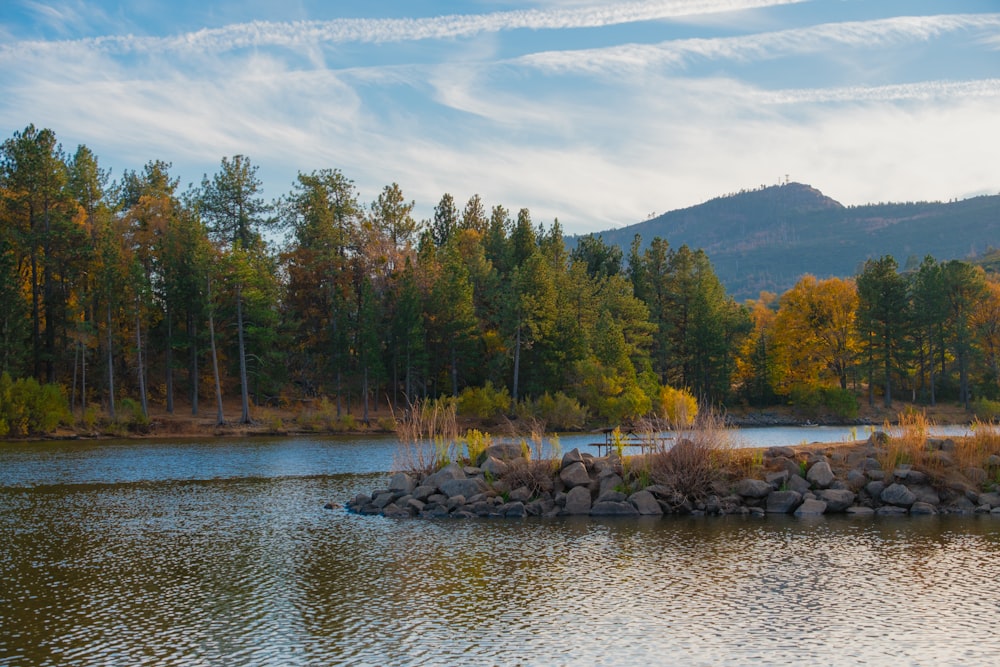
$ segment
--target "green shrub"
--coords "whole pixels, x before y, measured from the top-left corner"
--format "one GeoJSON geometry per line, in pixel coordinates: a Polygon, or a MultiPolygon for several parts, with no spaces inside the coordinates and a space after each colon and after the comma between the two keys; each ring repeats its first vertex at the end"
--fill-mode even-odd
{"type": "Polygon", "coordinates": [[[828,413],[842,419],[850,419],[858,416],[859,408],[856,395],[850,390],[827,386],[820,387],[800,385],[792,388],[790,395],[790,402],[806,416],[815,417],[823,413],[828,413]]]}
{"type": "Polygon", "coordinates": [[[119,404],[119,415],[118,420],[120,425],[124,426],[128,431],[135,432],[145,432],[149,429],[150,423],[148,416],[143,413],[141,404],[130,398],[123,398],[119,404]]]}
{"type": "Polygon", "coordinates": [[[1000,416],[1000,401],[995,401],[984,398],[980,398],[973,401],[971,406],[974,414],[979,420],[996,421],[1000,416]]]}
{"type": "Polygon", "coordinates": [[[61,424],[71,423],[71,416],[64,391],[59,385],[51,384],[40,385],[34,378],[12,380],[9,374],[5,373],[0,376],[0,435],[21,436],[25,435],[50,432],[61,424]]]}
{"type": "Polygon", "coordinates": [[[568,396],[560,391],[553,395],[546,393],[535,399],[526,399],[518,404],[516,411],[518,417],[522,419],[531,418],[544,422],[547,428],[556,431],[572,431],[581,430],[586,424],[588,417],[588,410],[576,399],[568,396]]]}
{"type": "Polygon", "coordinates": [[[461,416],[474,417],[485,420],[497,418],[504,415],[510,407],[511,400],[510,395],[506,387],[495,388],[489,380],[481,387],[467,387],[459,394],[457,411],[461,416]]]}

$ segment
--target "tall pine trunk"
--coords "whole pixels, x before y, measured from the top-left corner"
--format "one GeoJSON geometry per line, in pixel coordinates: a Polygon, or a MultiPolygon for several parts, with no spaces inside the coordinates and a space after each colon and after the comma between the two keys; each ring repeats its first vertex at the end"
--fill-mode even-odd
{"type": "Polygon", "coordinates": [[[189,366],[189,377],[191,410],[192,416],[198,416],[199,383],[198,352],[195,318],[192,313],[188,312],[188,333],[190,353],[189,366]]]}
{"type": "Polygon", "coordinates": [[[148,403],[145,378],[145,370],[143,356],[143,344],[142,342],[140,318],[137,312],[136,317],[137,362],[137,370],[142,412],[144,417],[148,417],[148,403]]]}
{"type": "Polygon", "coordinates": [[[110,298],[107,307],[108,351],[108,381],[109,403],[109,414],[112,419],[116,419],[115,392],[114,381],[113,344],[112,330],[113,332],[112,319],[112,314],[110,298]]]}
{"type": "Polygon", "coordinates": [[[246,424],[250,424],[249,403],[249,393],[244,336],[244,327],[242,305],[242,286],[239,282],[237,285],[237,320],[238,348],[240,368],[241,396],[242,408],[241,423],[246,424]]]}
{"type": "Polygon", "coordinates": [[[210,343],[217,408],[216,425],[224,425],[223,401],[219,371],[216,345],[214,331],[214,309],[212,305],[211,288],[211,277],[208,280],[208,302],[210,343]]]}

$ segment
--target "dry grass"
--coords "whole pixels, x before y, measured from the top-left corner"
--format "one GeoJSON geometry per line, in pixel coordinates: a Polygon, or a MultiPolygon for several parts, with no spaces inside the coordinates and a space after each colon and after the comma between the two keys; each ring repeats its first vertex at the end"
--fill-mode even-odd
{"type": "Polygon", "coordinates": [[[932,423],[923,412],[909,411],[898,414],[898,426],[892,427],[887,420],[884,425],[884,432],[889,434],[884,445],[875,454],[883,470],[891,471],[901,464],[909,464],[924,467],[937,467],[939,461],[931,456],[926,444],[932,423]]]}
{"type": "Polygon", "coordinates": [[[456,419],[456,407],[454,401],[443,399],[416,401],[401,415],[393,415],[396,423],[396,431],[399,443],[394,459],[394,466],[396,470],[420,474],[427,474],[443,467],[455,458],[459,437],[456,419]]]}
{"type": "Polygon", "coordinates": [[[966,438],[956,439],[955,444],[955,449],[954,453],[955,461],[959,468],[963,470],[970,468],[981,468],[985,470],[989,468],[989,458],[993,455],[1000,455],[1000,432],[995,424],[982,422],[977,419],[972,425],[972,435],[966,438]]]}

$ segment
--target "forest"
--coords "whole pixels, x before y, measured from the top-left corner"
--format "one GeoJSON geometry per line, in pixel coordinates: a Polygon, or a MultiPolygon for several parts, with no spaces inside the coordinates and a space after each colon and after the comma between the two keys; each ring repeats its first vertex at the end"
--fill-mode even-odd
{"type": "Polygon", "coordinates": [[[669,417],[679,395],[709,406],[790,404],[852,418],[860,401],[954,402],[987,413],[1000,397],[1000,283],[969,262],[928,258],[903,272],[889,255],[869,259],[856,277],[802,277],[790,290],[738,303],[726,292],[705,252],[656,238],[646,245],[637,237],[627,252],[594,236],[582,237],[569,252],[559,222],[537,224],[526,207],[515,211],[473,195],[463,204],[444,193],[429,220],[417,220],[399,184],[391,183],[368,203],[338,168],[299,174],[284,196],[265,202],[256,165],[243,154],[221,159],[218,171],[182,191],[169,163],[156,159],[113,180],[86,145],[66,154],[52,131],[29,126],[4,141],[0,150],[0,436],[41,429],[22,404],[36,400],[54,415],[61,400],[68,420],[115,418],[124,408],[148,416],[150,404],[247,423],[259,406],[321,400],[340,416],[367,422],[377,410],[405,407],[422,398],[456,397],[459,410],[479,417],[529,415],[560,429],[618,423],[653,414],[669,417]],[[239,397],[240,416],[223,414],[225,400],[239,397]]]}

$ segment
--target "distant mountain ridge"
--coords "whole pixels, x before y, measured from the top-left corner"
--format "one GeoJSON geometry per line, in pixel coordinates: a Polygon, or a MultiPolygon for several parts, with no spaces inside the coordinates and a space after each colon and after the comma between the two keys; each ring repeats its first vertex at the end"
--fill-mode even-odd
{"type": "Polygon", "coordinates": [[[626,255],[636,234],[641,235],[643,248],[659,235],[674,248],[684,245],[705,250],[725,288],[738,300],[756,297],[762,289],[782,294],[807,272],[822,278],[855,276],[866,259],[892,254],[902,267],[929,254],[940,260],[973,258],[1000,246],[1000,195],[981,196],[953,202],[888,203],[846,207],[809,185],[793,182],[719,197],[689,208],[671,211],[637,224],[597,233],[606,243],[620,246],[626,255]]]}

